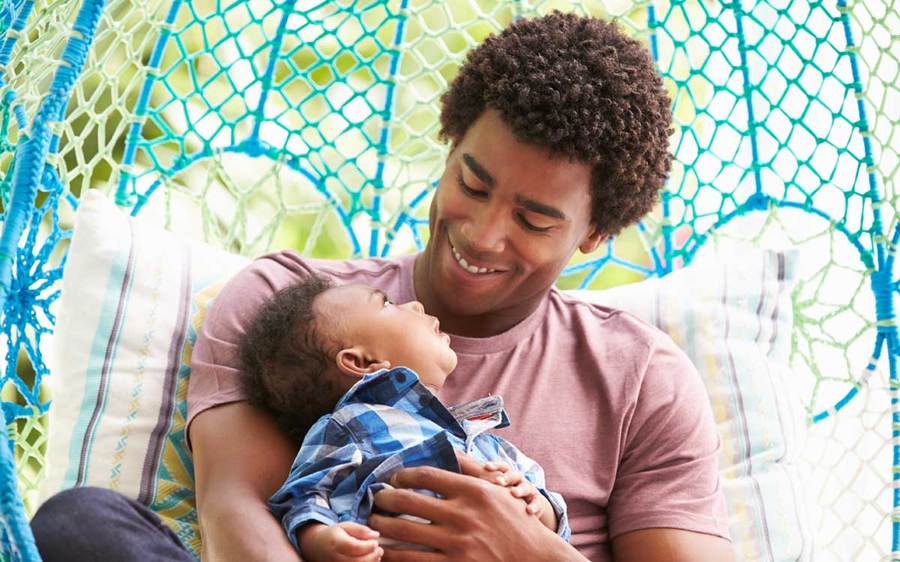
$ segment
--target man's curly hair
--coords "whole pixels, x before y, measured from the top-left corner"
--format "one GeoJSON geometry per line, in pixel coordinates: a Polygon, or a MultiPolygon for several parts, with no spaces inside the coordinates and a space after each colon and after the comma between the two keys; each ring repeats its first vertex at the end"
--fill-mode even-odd
{"type": "Polygon", "coordinates": [[[326,278],[311,276],[305,280],[281,290],[262,306],[239,344],[240,370],[240,383],[250,403],[274,413],[280,427],[299,441],[320,417],[331,412],[344,391],[335,378],[329,375],[331,363],[328,347],[317,325],[318,319],[313,307],[316,297],[333,286],[326,278]]]}
{"type": "Polygon", "coordinates": [[[612,236],[650,211],[669,172],[671,160],[668,150],[671,121],[670,100],[646,48],[620,31],[616,25],[599,19],[555,12],[541,18],[519,20],[473,49],[442,99],[440,138],[454,142],[461,140],[470,126],[488,108],[494,108],[521,141],[549,149],[553,153],[592,165],[592,223],[612,236]]]}

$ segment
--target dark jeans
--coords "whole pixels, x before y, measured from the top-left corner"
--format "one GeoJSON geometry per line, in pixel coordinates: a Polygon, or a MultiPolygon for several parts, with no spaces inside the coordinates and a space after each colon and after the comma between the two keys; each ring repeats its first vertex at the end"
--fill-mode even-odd
{"type": "Polygon", "coordinates": [[[175,534],[147,507],[116,492],[100,488],[84,487],[64,491],[52,497],[41,506],[30,522],[40,554],[45,562],[65,561],[70,562],[131,562],[194,561],[193,556],[185,548],[175,534]]]}

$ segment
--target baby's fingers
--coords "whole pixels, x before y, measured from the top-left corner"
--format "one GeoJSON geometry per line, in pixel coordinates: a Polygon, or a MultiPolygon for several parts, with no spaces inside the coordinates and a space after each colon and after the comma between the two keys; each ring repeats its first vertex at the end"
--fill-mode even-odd
{"type": "Polygon", "coordinates": [[[529,514],[537,516],[541,515],[543,506],[543,502],[540,501],[541,497],[539,493],[534,495],[534,496],[527,500],[526,510],[529,514]]]}
{"type": "Polygon", "coordinates": [[[504,485],[511,488],[525,484],[532,485],[523,477],[522,473],[515,470],[511,470],[502,476],[506,480],[504,485]]]}
{"type": "Polygon", "coordinates": [[[343,522],[338,524],[347,534],[360,540],[377,539],[379,535],[378,532],[365,525],[352,522],[343,522]]]}
{"type": "Polygon", "coordinates": [[[365,555],[359,556],[338,555],[334,558],[334,562],[379,562],[382,558],[384,554],[383,548],[379,547],[374,551],[365,555]]]}
{"type": "Polygon", "coordinates": [[[502,472],[495,472],[494,483],[506,487],[513,487],[518,485],[524,480],[522,474],[515,470],[510,469],[508,467],[502,472]]]}
{"type": "Polygon", "coordinates": [[[503,462],[499,461],[490,461],[484,464],[485,470],[504,473],[510,470],[509,465],[503,462]]]}
{"type": "Polygon", "coordinates": [[[355,560],[359,558],[368,557],[376,553],[381,549],[376,540],[369,540],[363,541],[350,537],[346,537],[342,540],[339,540],[335,546],[335,553],[347,558],[355,560]]]}
{"type": "MultiPolygon", "coordinates": [[[[347,532],[346,524],[340,524],[345,532],[335,534],[334,542],[334,552],[339,555],[352,559],[371,555],[380,549],[376,539],[363,540],[350,535],[347,532]]],[[[355,528],[354,532],[362,532],[355,528]]]]}
{"type": "Polygon", "coordinates": [[[510,485],[509,489],[512,495],[517,498],[526,500],[528,503],[539,493],[532,483],[526,480],[522,480],[514,485],[510,485]]]}

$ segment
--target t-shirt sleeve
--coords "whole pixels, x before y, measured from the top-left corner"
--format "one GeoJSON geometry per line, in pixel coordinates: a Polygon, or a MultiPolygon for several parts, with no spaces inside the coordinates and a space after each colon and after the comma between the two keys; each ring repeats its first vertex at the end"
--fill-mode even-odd
{"type": "Polygon", "coordinates": [[[670,339],[661,337],[649,354],[643,377],[636,392],[630,420],[626,422],[620,463],[608,504],[608,522],[610,538],[635,530],[651,528],[673,528],[715,535],[728,538],[727,510],[718,472],[718,456],[721,444],[706,391],[698,373],[690,361],[670,339]]]}
{"type": "Polygon", "coordinates": [[[238,380],[239,356],[237,352],[240,339],[262,303],[278,291],[299,279],[299,272],[284,266],[276,259],[264,257],[253,262],[236,274],[223,288],[210,307],[198,332],[191,359],[191,371],[187,396],[188,414],[185,431],[190,449],[189,432],[190,424],[198,414],[212,407],[245,399],[238,380]]]}

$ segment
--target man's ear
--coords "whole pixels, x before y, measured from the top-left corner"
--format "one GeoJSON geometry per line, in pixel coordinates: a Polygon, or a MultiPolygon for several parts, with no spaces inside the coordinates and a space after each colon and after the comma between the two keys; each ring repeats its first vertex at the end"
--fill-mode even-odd
{"type": "Polygon", "coordinates": [[[588,233],[579,246],[580,251],[585,254],[589,254],[596,250],[600,244],[606,241],[609,237],[600,228],[595,225],[591,224],[588,233]]]}
{"type": "Polygon", "coordinates": [[[382,361],[369,357],[365,350],[357,346],[340,350],[336,356],[336,363],[339,370],[343,373],[356,378],[361,378],[366,374],[391,367],[390,362],[386,361],[382,361]]]}
{"type": "Polygon", "coordinates": [[[450,140],[449,148],[445,161],[447,163],[454,154],[460,143],[458,138],[452,138],[448,140],[450,140]]]}

